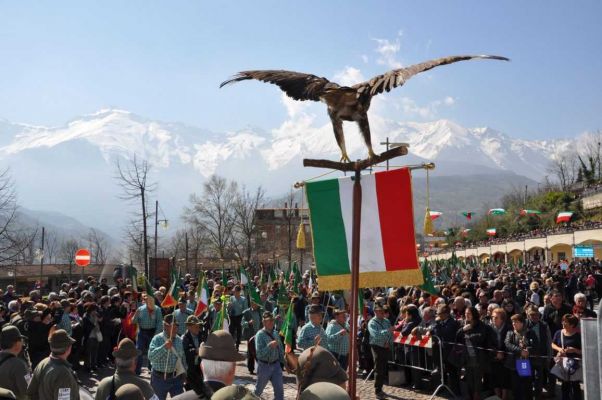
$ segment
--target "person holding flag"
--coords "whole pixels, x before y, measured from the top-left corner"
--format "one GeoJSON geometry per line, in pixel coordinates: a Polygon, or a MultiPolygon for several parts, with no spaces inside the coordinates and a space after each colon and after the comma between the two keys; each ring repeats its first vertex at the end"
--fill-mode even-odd
{"type": "Polygon", "coordinates": [[[347,370],[349,349],[349,337],[350,327],[347,321],[346,311],[343,309],[335,309],[334,314],[334,319],[330,321],[325,332],[327,340],[326,346],[336,359],[344,370],[347,370]]]}
{"type": "Polygon", "coordinates": [[[184,392],[183,384],[187,366],[182,340],[176,333],[178,324],[172,314],[164,316],[161,332],[156,334],[151,341],[149,346],[148,357],[152,366],[151,379],[151,385],[159,400],[166,400],[168,392],[173,397],[184,392]]]}
{"type": "Polygon", "coordinates": [[[260,305],[261,301],[259,295],[254,287],[250,287],[250,296],[251,306],[243,311],[242,324],[242,339],[247,341],[247,366],[250,374],[254,374],[256,356],[255,341],[254,336],[259,330],[263,328],[262,321],[262,317],[260,305]]]}
{"type": "Polygon", "coordinates": [[[323,312],[319,305],[310,305],[309,312],[309,322],[301,327],[298,334],[298,347],[303,350],[304,350],[314,345],[320,345],[325,346],[327,342],[326,334],[322,326],[322,322],[323,312]]]}
{"type": "Polygon", "coordinates": [[[237,284],[234,289],[234,295],[230,297],[228,304],[228,315],[230,319],[229,327],[229,331],[232,336],[235,340],[236,346],[237,352],[240,346],[241,338],[241,334],[242,328],[241,324],[243,311],[247,308],[247,299],[241,295],[242,288],[237,284]]]}
{"type": "Polygon", "coordinates": [[[275,400],[284,400],[284,393],[282,367],[281,366],[284,362],[284,347],[277,333],[274,329],[274,318],[272,312],[263,312],[263,319],[264,328],[257,332],[255,341],[258,365],[257,376],[257,380],[254,392],[255,396],[261,396],[268,381],[272,383],[275,400]]]}
{"type": "Polygon", "coordinates": [[[163,316],[160,308],[155,306],[154,298],[148,292],[143,297],[144,304],[138,308],[132,319],[132,323],[138,325],[138,332],[136,342],[136,348],[142,353],[137,357],[136,374],[140,376],[143,362],[143,355],[147,354],[149,345],[154,335],[160,332],[162,328],[162,324],[163,316]]]}

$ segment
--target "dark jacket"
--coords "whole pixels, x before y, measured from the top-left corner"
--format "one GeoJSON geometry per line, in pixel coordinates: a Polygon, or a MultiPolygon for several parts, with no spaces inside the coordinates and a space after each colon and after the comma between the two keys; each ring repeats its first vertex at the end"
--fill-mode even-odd
{"type": "Polygon", "coordinates": [[[467,325],[457,330],[456,343],[465,345],[465,356],[469,366],[479,366],[484,370],[491,365],[491,356],[490,352],[484,349],[491,347],[491,338],[490,327],[478,320],[474,326],[467,325]]]}
{"type": "MultiPolygon", "coordinates": [[[[512,330],[508,323],[505,323],[502,328],[499,337],[494,327],[490,325],[489,333],[491,337],[490,337],[489,341],[490,345],[489,349],[490,348],[496,351],[506,352],[505,341],[508,332],[512,330]]],[[[497,360],[493,351],[492,356],[493,362],[503,362],[503,360],[497,360]]],[[[505,358],[507,358],[505,354],[505,358]]]]}
{"type": "MultiPolygon", "coordinates": [[[[200,360],[198,357],[198,348],[194,342],[193,335],[188,331],[182,336],[184,353],[187,367],[187,387],[203,394],[203,376],[200,367],[200,360]]],[[[198,343],[201,343],[200,337],[198,337],[198,343]]]]}
{"type": "Polygon", "coordinates": [[[432,336],[437,336],[440,340],[444,342],[442,349],[443,355],[443,359],[447,360],[450,352],[456,340],[456,335],[460,326],[458,322],[451,317],[444,321],[437,321],[432,331],[432,336]]]}
{"type": "Polygon", "coordinates": [[[538,342],[537,337],[533,331],[526,327],[525,326],[524,338],[523,338],[513,330],[508,332],[505,341],[506,351],[513,354],[506,356],[505,365],[507,369],[515,370],[515,360],[519,358],[521,351],[526,349],[529,352],[529,356],[536,356],[537,354],[538,342]]]}
{"type": "MultiPolygon", "coordinates": [[[[539,328],[539,338],[534,329],[535,325],[532,321],[528,320],[527,322],[527,326],[538,338],[536,347],[534,350],[538,356],[547,356],[551,357],[552,352],[551,345],[552,341],[552,337],[549,329],[546,323],[540,320],[537,324],[539,328]]],[[[535,366],[542,366],[550,362],[548,360],[538,357],[531,360],[532,364],[535,366]]]]}

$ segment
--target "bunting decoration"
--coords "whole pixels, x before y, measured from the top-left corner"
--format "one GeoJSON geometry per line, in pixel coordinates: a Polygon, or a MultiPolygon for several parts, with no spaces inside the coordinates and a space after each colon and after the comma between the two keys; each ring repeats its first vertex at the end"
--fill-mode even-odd
{"type": "MultiPolygon", "coordinates": [[[[360,271],[359,281],[360,287],[387,286],[392,282],[401,285],[419,285],[423,282],[416,252],[416,244],[414,232],[411,178],[410,169],[403,168],[362,176],[362,204],[360,242],[360,271]]],[[[310,210],[315,262],[321,290],[331,290],[348,289],[351,284],[351,242],[353,182],[350,177],[306,183],[306,188],[310,210]]]]}
{"type": "Polygon", "coordinates": [[[470,211],[466,211],[468,212],[462,212],[461,214],[469,221],[471,220],[473,215],[474,215],[474,213],[470,211]]]}
{"type": "Polygon", "coordinates": [[[487,235],[491,237],[496,236],[497,230],[496,232],[496,228],[490,228],[486,230],[487,235]]]}
{"type": "Polygon", "coordinates": [[[493,208],[488,211],[488,215],[504,215],[506,212],[506,210],[502,208],[493,208]]]}
{"type": "Polygon", "coordinates": [[[536,216],[541,214],[541,211],[528,209],[523,209],[521,210],[520,211],[520,216],[529,216],[534,215],[536,216]]]}
{"type": "Polygon", "coordinates": [[[563,211],[564,212],[559,212],[559,213],[556,218],[556,223],[569,222],[571,219],[574,213],[573,212],[563,211]]]}

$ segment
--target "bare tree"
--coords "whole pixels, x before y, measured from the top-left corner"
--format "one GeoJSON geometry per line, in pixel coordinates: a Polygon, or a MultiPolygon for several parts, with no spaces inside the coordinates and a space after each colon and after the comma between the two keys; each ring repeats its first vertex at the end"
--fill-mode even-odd
{"type": "Polygon", "coordinates": [[[574,151],[570,150],[559,155],[551,161],[548,171],[555,176],[560,186],[562,191],[568,190],[576,181],[578,173],[578,156],[574,151]]]}
{"type": "Polygon", "coordinates": [[[47,229],[45,233],[44,257],[45,261],[47,259],[49,264],[52,264],[53,260],[55,260],[59,246],[59,242],[55,231],[49,230],[47,229]]]}
{"type": "Polygon", "coordinates": [[[233,209],[235,217],[234,224],[235,228],[233,236],[233,245],[236,249],[236,253],[241,262],[249,266],[254,249],[253,242],[256,238],[257,233],[256,220],[256,210],[263,206],[265,193],[264,189],[260,187],[253,193],[249,192],[245,186],[242,186],[233,205],[233,209]]]}
{"type": "Polygon", "coordinates": [[[144,260],[144,268],[146,276],[149,276],[148,253],[149,248],[148,239],[148,230],[147,228],[149,215],[148,212],[148,194],[156,188],[156,183],[148,182],[151,166],[146,160],[140,161],[134,156],[125,167],[118,160],[116,165],[117,173],[116,178],[122,190],[121,199],[140,203],[140,213],[137,213],[138,218],[142,223],[142,237],[144,260]]]}
{"type": "Polygon", "coordinates": [[[14,189],[14,183],[10,176],[9,168],[0,171],[0,263],[14,263],[18,260],[25,261],[26,258],[34,258],[28,254],[33,252],[33,241],[38,230],[25,229],[21,228],[18,223],[16,214],[17,208],[16,195],[14,189]]]}
{"type": "Polygon", "coordinates": [[[75,263],[75,254],[80,247],[79,241],[73,238],[70,238],[63,241],[60,246],[58,255],[61,261],[67,263],[71,265],[75,263]]]}
{"type": "Polygon", "coordinates": [[[190,207],[185,209],[184,214],[184,220],[193,226],[200,226],[206,233],[214,254],[223,259],[228,258],[231,254],[231,246],[235,222],[236,217],[233,208],[237,198],[237,184],[234,182],[229,182],[224,178],[214,175],[203,185],[203,193],[200,197],[193,193],[190,198],[190,207]]]}
{"type": "Polygon", "coordinates": [[[92,256],[92,262],[97,265],[105,265],[109,256],[109,246],[106,240],[98,230],[91,228],[88,235],[89,248],[92,256]]]}

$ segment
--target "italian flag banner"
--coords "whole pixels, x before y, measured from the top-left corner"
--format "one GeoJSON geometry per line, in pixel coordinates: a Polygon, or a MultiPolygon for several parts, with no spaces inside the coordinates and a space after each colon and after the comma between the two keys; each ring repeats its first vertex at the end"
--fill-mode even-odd
{"type": "Polygon", "coordinates": [[[495,236],[497,232],[496,233],[496,228],[490,228],[486,230],[487,235],[490,236],[495,236]]]}
{"type": "Polygon", "coordinates": [[[429,215],[431,219],[433,221],[439,218],[443,213],[438,211],[429,211],[429,215]]]}
{"type": "Polygon", "coordinates": [[[569,222],[573,215],[573,212],[559,212],[556,218],[556,223],[569,222]]]}
{"type": "MultiPolygon", "coordinates": [[[[359,287],[390,286],[392,281],[397,285],[421,285],[423,280],[417,257],[413,215],[411,175],[407,168],[361,176],[362,191],[360,247],[360,266],[359,287]]],[[[350,177],[306,183],[306,190],[310,212],[310,218],[315,260],[320,290],[332,290],[347,289],[351,288],[352,218],[353,181],[350,177]]]]}

